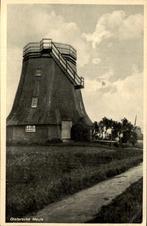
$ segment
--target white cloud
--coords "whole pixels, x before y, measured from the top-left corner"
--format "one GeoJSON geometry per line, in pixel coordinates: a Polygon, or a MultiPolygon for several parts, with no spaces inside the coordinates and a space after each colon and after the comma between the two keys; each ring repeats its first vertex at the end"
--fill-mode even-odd
{"type": "Polygon", "coordinates": [[[112,68],[109,68],[109,70],[102,74],[98,76],[97,80],[101,81],[105,81],[105,82],[110,80],[114,75],[114,72],[112,68]]]}
{"type": "MultiPolygon", "coordinates": [[[[55,41],[72,44],[72,45],[77,51],[78,56],[77,61],[79,66],[81,67],[88,63],[90,57],[88,53],[89,53],[89,49],[88,46],[85,41],[81,36],[81,32],[78,26],[74,23],[68,23],[63,20],[63,18],[60,18],[61,21],[55,25],[53,23],[53,27],[49,29],[49,32],[45,34],[45,37],[53,37],[51,38],[55,41]]],[[[51,20],[50,23],[52,20],[51,18],[51,20]]]]}
{"type": "Polygon", "coordinates": [[[87,79],[85,81],[85,89],[83,90],[84,94],[86,91],[87,95],[88,95],[92,97],[93,96],[94,96],[98,89],[100,89],[102,86],[101,82],[97,80],[93,80],[87,79]]]}
{"type": "Polygon", "coordinates": [[[119,27],[118,36],[119,34],[119,39],[126,40],[131,39],[140,38],[143,33],[143,16],[139,14],[135,14],[137,15],[132,15],[127,18],[123,21],[122,26],[119,27]]]}
{"type": "Polygon", "coordinates": [[[95,30],[93,33],[87,33],[89,34],[84,33],[83,36],[87,41],[92,43],[93,48],[95,48],[97,44],[98,45],[103,41],[107,39],[113,38],[116,39],[121,40],[136,39],[140,38],[143,32],[143,16],[140,14],[131,15],[127,17],[124,11],[113,11],[110,15],[110,13],[102,15],[98,20],[97,23],[95,30]]]}
{"type": "Polygon", "coordinates": [[[94,31],[92,34],[87,34],[83,33],[83,36],[87,41],[92,42],[92,47],[95,48],[96,46],[97,45],[101,43],[102,41],[102,40],[110,38],[112,35],[109,31],[105,29],[104,25],[98,24],[96,27],[95,33],[94,31]]]}
{"type": "Polygon", "coordinates": [[[93,58],[92,61],[92,63],[97,65],[97,64],[101,63],[101,59],[99,58],[93,58]]]}
{"type": "Polygon", "coordinates": [[[134,120],[135,115],[137,114],[138,118],[138,120],[137,124],[142,127],[143,125],[142,118],[143,120],[143,74],[141,73],[136,72],[131,75],[123,80],[120,80],[113,83],[109,83],[105,86],[107,87],[102,87],[100,82],[96,80],[94,81],[88,81],[90,80],[85,81],[86,83],[86,91],[83,90],[83,94],[86,107],[87,106],[86,110],[88,111],[89,115],[93,120],[97,120],[97,121],[101,120],[102,117],[106,116],[115,120],[119,120],[124,117],[128,118],[129,120],[133,122],[134,120]]]}
{"type": "Polygon", "coordinates": [[[56,14],[53,10],[45,11],[44,8],[23,7],[22,6],[23,10],[13,8],[13,10],[10,8],[8,20],[8,42],[10,47],[14,46],[18,46],[21,48],[29,42],[39,41],[43,38],[51,38],[53,41],[69,43],[70,44],[77,49],[78,55],[78,63],[81,68],[83,66],[89,62],[89,49],[85,39],[83,39],[81,31],[77,24],[73,22],[66,22],[62,16],[56,14]],[[25,19],[27,18],[31,18],[31,20],[25,19]]]}

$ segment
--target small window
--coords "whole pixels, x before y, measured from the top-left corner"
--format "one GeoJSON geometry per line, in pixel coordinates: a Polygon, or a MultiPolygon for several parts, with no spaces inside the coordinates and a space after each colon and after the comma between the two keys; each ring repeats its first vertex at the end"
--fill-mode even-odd
{"type": "Polygon", "coordinates": [[[41,69],[36,69],[35,76],[40,77],[41,75],[41,71],[42,73],[41,69]]]}
{"type": "Polygon", "coordinates": [[[33,108],[37,108],[38,100],[38,98],[37,97],[33,97],[32,100],[31,108],[32,107],[33,108]]]}
{"type": "Polygon", "coordinates": [[[25,127],[25,131],[28,132],[36,132],[36,126],[34,125],[28,125],[25,127]]]}

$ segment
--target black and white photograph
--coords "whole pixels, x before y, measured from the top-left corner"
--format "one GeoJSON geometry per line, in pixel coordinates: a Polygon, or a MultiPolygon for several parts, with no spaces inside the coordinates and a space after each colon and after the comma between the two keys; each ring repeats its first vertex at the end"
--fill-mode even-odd
{"type": "Polygon", "coordinates": [[[145,25],[146,1],[106,1],[64,1],[44,1],[2,0],[2,17],[1,48],[2,52],[1,77],[1,113],[1,133],[2,191],[3,196],[2,225],[30,225],[72,224],[96,224],[101,225],[110,224],[114,225],[125,224],[146,225],[146,204],[145,200],[146,184],[146,145],[145,141],[146,123],[145,99],[146,95],[145,76],[145,25]]]}

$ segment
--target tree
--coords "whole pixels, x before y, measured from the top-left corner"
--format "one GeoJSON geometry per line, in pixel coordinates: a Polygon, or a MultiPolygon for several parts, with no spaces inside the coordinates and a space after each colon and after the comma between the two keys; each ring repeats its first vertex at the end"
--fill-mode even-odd
{"type": "Polygon", "coordinates": [[[96,134],[96,133],[104,130],[104,126],[105,127],[107,131],[108,128],[112,128],[112,134],[111,139],[114,140],[122,134],[122,137],[120,138],[120,142],[125,143],[130,143],[134,146],[137,141],[137,134],[135,130],[135,128],[132,124],[132,123],[127,120],[129,119],[124,118],[120,121],[122,122],[115,121],[106,117],[105,117],[98,123],[99,122],[94,122],[93,126],[94,130],[94,138],[96,134]]]}
{"type": "Polygon", "coordinates": [[[84,122],[84,118],[81,118],[78,122],[78,123],[72,126],[71,131],[71,139],[75,140],[76,141],[89,141],[90,139],[90,127],[85,124],[84,122]]]}
{"type": "Polygon", "coordinates": [[[135,139],[137,142],[137,138],[134,131],[134,126],[130,123],[132,122],[130,122],[125,118],[124,118],[121,120],[122,124],[122,129],[123,135],[122,142],[125,143],[130,142],[128,143],[132,142],[130,143],[135,144],[135,139]]]}

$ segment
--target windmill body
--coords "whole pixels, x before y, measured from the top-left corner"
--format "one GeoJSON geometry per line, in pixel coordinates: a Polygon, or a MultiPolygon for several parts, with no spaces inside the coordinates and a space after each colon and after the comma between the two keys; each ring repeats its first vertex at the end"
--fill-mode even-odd
{"type": "Polygon", "coordinates": [[[75,49],[71,46],[66,44],[56,43],[49,39],[44,39],[37,43],[30,43],[24,47],[22,70],[19,85],[16,94],[12,109],[7,119],[7,142],[31,142],[42,143],[57,139],[65,141],[67,140],[71,140],[71,131],[73,127],[80,123],[90,128],[92,123],[85,111],[81,93],[81,88],[84,88],[84,78],[77,76],[76,61],[77,57],[75,49]]]}

